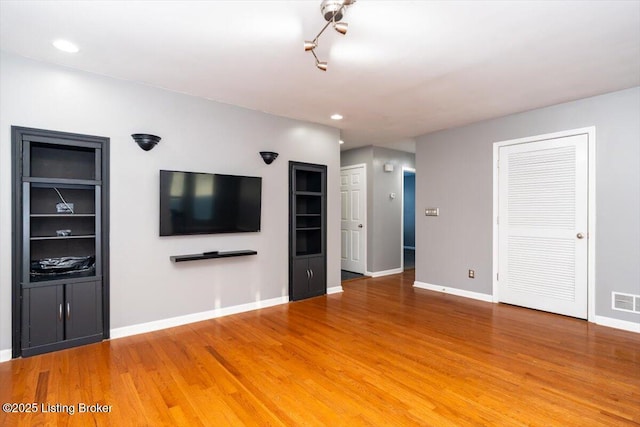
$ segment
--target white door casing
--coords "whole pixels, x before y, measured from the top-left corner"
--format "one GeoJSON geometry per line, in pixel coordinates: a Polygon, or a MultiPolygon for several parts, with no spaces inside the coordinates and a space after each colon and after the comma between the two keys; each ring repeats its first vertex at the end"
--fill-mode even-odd
{"type": "Polygon", "coordinates": [[[595,138],[595,129],[589,128],[494,144],[495,173],[494,178],[494,301],[507,303],[587,319],[594,318],[593,250],[595,246],[594,237],[593,210],[595,206],[593,194],[594,169],[592,164],[595,138]]]}
{"type": "Polygon", "coordinates": [[[366,269],[366,165],[360,164],[341,168],[341,264],[341,269],[357,273],[364,274],[366,269]]]}

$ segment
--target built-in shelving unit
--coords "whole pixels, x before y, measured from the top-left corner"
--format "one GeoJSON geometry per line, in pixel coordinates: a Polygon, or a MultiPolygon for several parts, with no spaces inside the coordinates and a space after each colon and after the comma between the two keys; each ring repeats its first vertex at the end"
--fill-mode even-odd
{"type": "Polygon", "coordinates": [[[290,162],[290,277],[289,294],[292,301],[320,295],[326,293],[326,166],[296,162],[290,162]]]}
{"type": "Polygon", "coordinates": [[[171,261],[176,262],[180,262],[202,260],[219,258],[238,257],[243,256],[256,255],[258,251],[250,250],[238,250],[236,251],[215,251],[198,254],[180,255],[170,256],[171,261]]]}
{"type": "Polygon", "coordinates": [[[13,357],[26,356],[98,341],[108,336],[108,138],[18,127],[12,127],[14,168],[13,222],[15,227],[13,246],[14,262],[13,287],[13,357]]]}

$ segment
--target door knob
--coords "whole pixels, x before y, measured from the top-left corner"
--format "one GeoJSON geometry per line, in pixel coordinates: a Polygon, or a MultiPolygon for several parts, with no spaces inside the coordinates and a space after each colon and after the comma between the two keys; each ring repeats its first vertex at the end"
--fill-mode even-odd
{"type": "Polygon", "coordinates": [[[359,224],[358,227],[359,228],[363,228],[363,224],[359,224]]]}
{"type": "Polygon", "coordinates": [[[579,239],[583,239],[584,235],[581,233],[577,233],[576,237],[579,239]]]}

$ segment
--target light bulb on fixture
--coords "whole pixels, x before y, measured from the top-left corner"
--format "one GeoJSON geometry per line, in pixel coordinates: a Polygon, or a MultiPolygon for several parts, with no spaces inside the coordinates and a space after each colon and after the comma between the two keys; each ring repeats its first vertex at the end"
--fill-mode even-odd
{"type": "Polygon", "coordinates": [[[319,60],[314,50],[311,50],[312,53],[315,59],[316,65],[317,68],[323,71],[326,71],[328,66],[328,65],[326,61],[319,61],[319,60]]]}
{"type": "Polygon", "coordinates": [[[334,29],[339,33],[343,35],[344,35],[347,33],[348,29],[348,23],[341,22],[338,22],[334,23],[334,29]]]}
{"type": "Polygon", "coordinates": [[[317,43],[313,41],[305,41],[304,43],[304,47],[305,51],[309,51],[314,49],[317,47],[317,43]]]}

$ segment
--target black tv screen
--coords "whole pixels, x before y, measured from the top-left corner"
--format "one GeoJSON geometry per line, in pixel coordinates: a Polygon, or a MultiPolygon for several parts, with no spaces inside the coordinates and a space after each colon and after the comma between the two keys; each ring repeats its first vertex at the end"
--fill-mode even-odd
{"type": "Polygon", "coordinates": [[[160,236],[225,233],[254,232],[260,231],[261,209],[261,177],[255,177],[174,171],[160,170],[160,236]]]}

